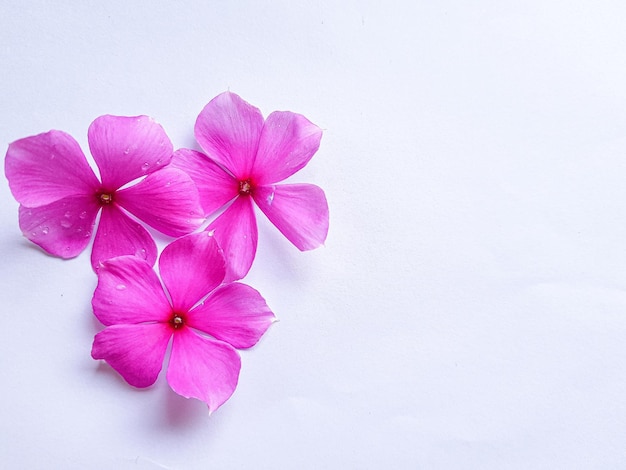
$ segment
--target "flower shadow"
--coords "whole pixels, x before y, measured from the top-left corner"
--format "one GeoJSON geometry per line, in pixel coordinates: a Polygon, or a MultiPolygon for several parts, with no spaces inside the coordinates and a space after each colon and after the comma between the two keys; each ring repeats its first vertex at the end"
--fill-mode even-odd
{"type": "Polygon", "coordinates": [[[162,424],[170,428],[187,428],[191,426],[198,425],[205,421],[209,414],[207,406],[203,403],[194,399],[188,399],[177,394],[168,387],[162,387],[163,397],[163,413],[161,413],[161,420],[162,424]]]}

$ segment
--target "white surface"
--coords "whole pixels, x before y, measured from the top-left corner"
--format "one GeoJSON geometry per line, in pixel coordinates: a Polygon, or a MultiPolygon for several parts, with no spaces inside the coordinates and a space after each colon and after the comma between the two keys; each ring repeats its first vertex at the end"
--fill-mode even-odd
{"type": "Polygon", "coordinates": [[[182,399],[169,390],[162,376],[156,387],[139,392],[89,356],[92,338],[100,328],[91,315],[90,301],[95,282],[86,253],[69,262],[48,257],[21,237],[17,224],[17,206],[5,184],[0,185],[0,284],[4,304],[0,362],[0,459],[4,468],[127,469],[285,468],[566,469],[626,468],[626,84],[626,8],[622,1],[256,2],[167,2],[115,0],[104,2],[3,1],[0,7],[0,94],[2,98],[1,143],[56,128],[72,133],[86,149],[86,128],[98,114],[150,115],[163,125],[177,147],[194,145],[192,130],[197,113],[212,97],[229,88],[268,114],[275,109],[298,111],[325,129],[320,151],[296,178],[323,186],[332,212],[327,247],[301,255],[267,223],[261,222],[258,257],[246,281],[261,291],[280,319],[254,350],[244,352],[240,384],[233,398],[210,418],[203,403],[182,399]]]}

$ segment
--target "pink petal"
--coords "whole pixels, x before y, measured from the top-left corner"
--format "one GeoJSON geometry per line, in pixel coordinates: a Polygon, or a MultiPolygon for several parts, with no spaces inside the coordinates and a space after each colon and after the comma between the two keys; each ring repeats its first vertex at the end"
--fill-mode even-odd
{"type": "Polygon", "coordinates": [[[146,261],[151,265],[155,263],[157,256],[156,244],[146,229],[140,224],[132,220],[115,205],[104,205],[95,238],[91,259],[92,265],[95,271],[101,262],[121,255],[134,255],[146,261]]]}
{"type": "Polygon", "coordinates": [[[195,125],[195,136],[199,144],[209,157],[232,172],[235,177],[242,179],[248,178],[255,158],[263,124],[263,118],[261,112],[255,107],[244,101],[238,95],[228,92],[219,95],[206,105],[199,115],[195,125]]]}
{"type": "Polygon", "coordinates": [[[188,174],[197,186],[201,202],[205,215],[210,215],[238,195],[238,182],[233,176],[205,155],[199,152],[188,149],[179,149],[174,154],[171,165],[184,171],[188,174]]]}
{"type": "Polygon", "coordinates": [[[168,383],[175,392],[187,398],[195,398],[205,402],[209,408],[210,412],[217,410],[233,393],[237,385],[241,365],[239,356],[235,349],[226,343],[206,337],[201,337],[188,328],[181,328],[175,332],[167,374],[168,383]]]}
{"type": "Polygon", "coordinates": [[[256,253],[258,233],[252,201],[251,197],[238,197],[221,215],[210,224],[206,230],[213,233],[219,245],[223,250],[226,261],[226,274],[224,282],[230,282],[244,277],[250,269],[256,253]]]}
{"type": "Polygon", "coordinates": [[[293,184],[291,185],[276,185],[257,187],[254,193],[254,198],[256,203],[274,225],[298,248],[302,251],[313,249],[323,244],[327,235],[329,223],[328,207],[323,190],[315,185],[307,184],[293,184]]]}
{"type": "Polygon", "coordinates": [[[268,116],[264,125],[252,173],[254,182],[258,185],[264,185],[278,182],[290,176],[305,166],[318,149],[322,135],[322,130],[302,115],[289,112],[274,112],[268,116]]]}
{"type": "Polygon", "coordinates": [[[148,116],[127,117],[106,115],[98,118],[90,125],[88,132],[88,139],[91,152],[99,168],[104,188],[108,190],[114,190],[131,181],[142,176],[153,172],[169,163],[173,152],[173,146],[163,128],[148,116]]]}
{"type": "Polygon", "coordinates": [[[238,283],[231,283],[221,287],[209,296],[202,304],[190,311],[187,317],[187,324],[191,327],[202,331],[239,349],[249,348],[256,344],[275,319],[274,315],[259,292],[247,285],[238,283]]]}
{"type": "Polygon", "coordinates": [[[90,240],[99,207],[94,196],[69,196],[62,199],[43,206],[31,208],[20,206],[19,211],[19,225],[25,237],[51,254],[63,258],[71,258],[76,256],[84,250],[90,240]]]}
{"type": "Polygon", "coordinates": [[[143,322],[168,321],[172,310],[158,278],[151,265],[135,256],[121,256],[102,263],[97,272],[98,278],[98,283],[92,299],[92,305],[95,315],[104,325],[123,324],[134,324],[143,322]]]}
{"type": "Polygon", "coordinates": [[[164,249],[159,260],[159,270],[164,283],[171,297],[174,310],[182,313],[187,311],[209,293],[222,283],[225,275],[225,263],[223,255],[214,237],[205,231],[197,234],[188,235],[173,242],[164,249]]]}
{"type": "Polygon", "coordinates": [[[31,207],[45,205],[69,196],[94,194],[100,184],[78,144],[71,136],[63,132],[52,130],[52,131],[16,141],[9,145],[5,160],[5,173],[14,196],[18,202],[31,207]]]}
{"type": "Polygon", "coordinates": [[[150,386],[155,382],[162,367],[164,356],[173,330],[168,325],[160,324],[143,324],[141,325],[116,325],[108,327],[95,336],[91,354],[94,359],[103,359],[114,369],[131,385],[142,388],[150,386]]]}
{"type": "Polygon", "coordinates": [[[154,228],[167,235],[177,237],[187,234],[199,227],[204,220],[203,215],[203,210],[200,204],[197,188],[189,176],[181,170],[173,168],[165,168],[149,175],[137,184],[115,192],[116,202],[125,209],[154,228]]]}

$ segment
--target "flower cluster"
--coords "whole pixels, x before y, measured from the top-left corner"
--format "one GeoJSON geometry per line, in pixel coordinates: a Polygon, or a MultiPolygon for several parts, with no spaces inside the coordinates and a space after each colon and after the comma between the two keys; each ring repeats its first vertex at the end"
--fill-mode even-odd
{"type": "Polygon", "coordinates": [[[5,173],[14,198],[19,202],[19,224],[24,236],[48,253],[65,259],[79,255],[94,238],[90,261],[98,279],[92,302],[93,312],[105,328],[94,336],[92,358],[104,360],[134,387],[148,387],[158,379],[170,341],[171,348],[166,377],[171,388],[180,395],[204,401],[212,412],[224,403],[236,389],[240,370],[240,358],[236,350],[254,346],[276,318],[259,292],[240,281],[247,274],[255,258],[258,237],[255,204],[290,242],[303,251],[323,245],[328,231],[328,207],[323,190],[312,184],[278,184],[305,166],[318,149],[322,131],[300,114],[276,111],[264,119],[260,111],[234,94],[226,91],[208,103],[197,118],[194,131],[202,152],[190,149],[175,150],[163,128],[148,116],[126,117],[105,115],[96,119],[88,129],[88,144],[101,178],[96,176],[76,140],[66,133],[54,130],[10,143],[5,160],[5,173]],[[158,247],[145,225],[175,239],[158,254],[158,247]],[[158,259],[159,278],[152,268],[158,259]]]}

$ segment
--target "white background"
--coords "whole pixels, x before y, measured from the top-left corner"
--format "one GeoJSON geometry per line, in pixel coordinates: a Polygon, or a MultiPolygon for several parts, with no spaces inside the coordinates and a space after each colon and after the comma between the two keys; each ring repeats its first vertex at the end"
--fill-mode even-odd
{"type": "Polygon", "coordinates": [[[626,468],[626,7],[622,1],[387,1],[165,2],[124,0],[72,2],[5,0],[0,7],[0,140],[2,144],[55,128],[71,133],[86,150],[88,124],[100,114],[150,115],[164,126],[176,147],[194,147],[193,125],[200,110],[214,96],[229,89],[264,111],[289,110],[302,113],[325,130],[320,151],[293,180],[316,183],[325,189],[332,214],[326,247],[301,254],[261,217],[258,257],[246,282],[260,290],[280,319],[254,349],[244,352],[240,385],[231,400],[210,417],[204,404],[171,393],[163,377],[150,389],[138,391],[89,356],[93,335],[101,328],[91,314],[90,300],[96,280],[90,268],[88,251],[70,262],[48,257],[22,237],[17,224],[17,206],[5,182],[0,185],[0,282],[3,306],[0,333],[0,465],[5,468],[124,469],[290,468],[523,469],[626,468]]]}

